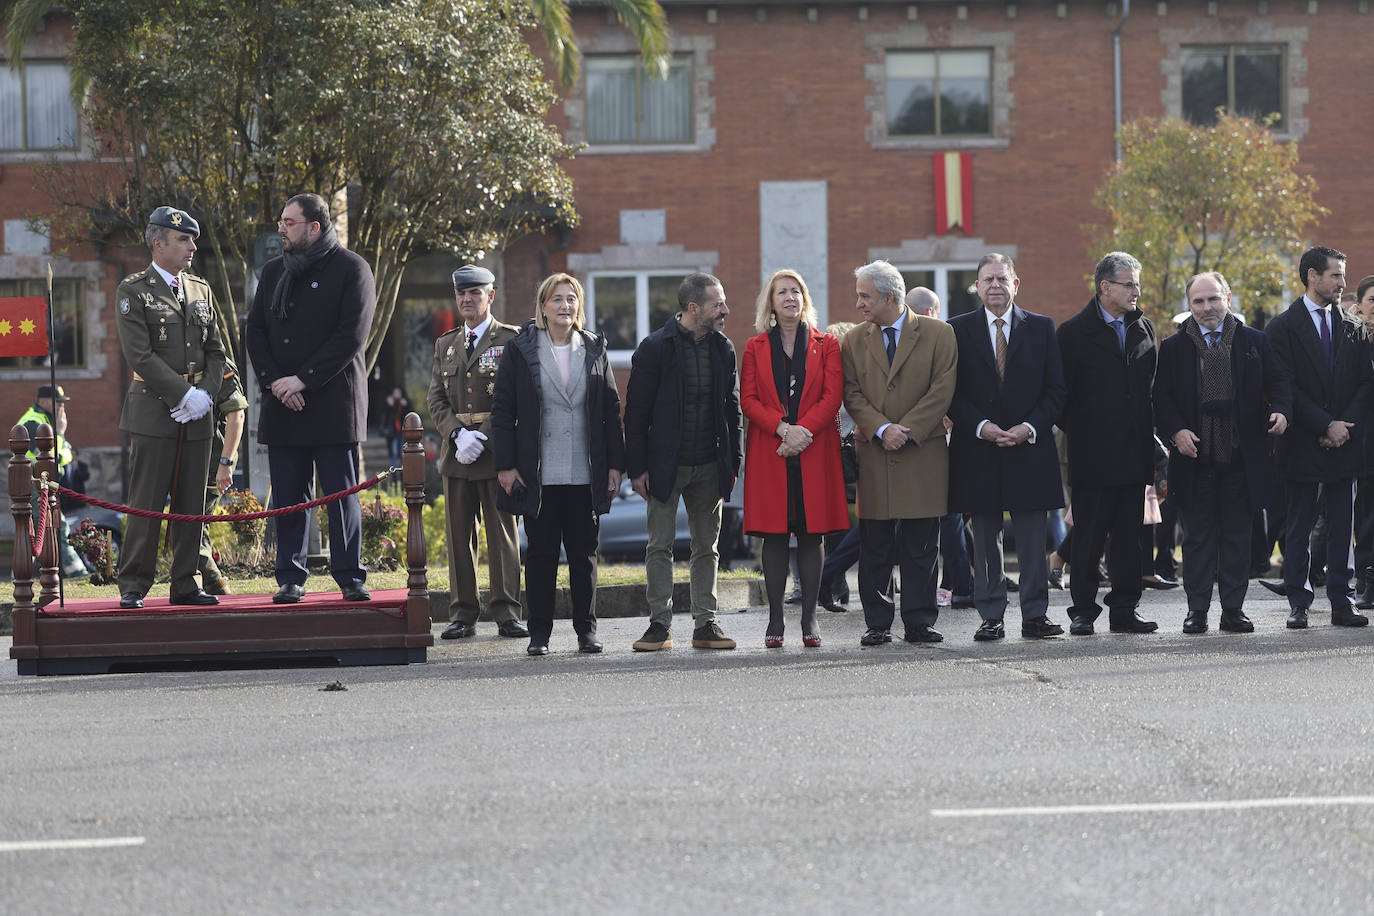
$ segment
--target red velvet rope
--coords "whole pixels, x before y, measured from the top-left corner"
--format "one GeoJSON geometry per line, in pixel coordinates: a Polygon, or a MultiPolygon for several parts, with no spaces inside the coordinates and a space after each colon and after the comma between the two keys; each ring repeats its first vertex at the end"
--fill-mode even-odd
{"type": "Polygon", "coordinates": [[[37,533],[35,535],[33,519],[30,519],[30,536],[33,547],[33,555],[37,557],[41,556],[48,527],[48,506],[49,498],[44,490],[40,492],[37,533]]]}
{"type": "Polygon", "coordinates": [[[198,515],[167,513],[130,507],[104,501],[63,487],[58,487],[61,493],[85,503],[107,509],[145,518],[184,522],[210,523],[215,522],[234,522],[281,516],[318,507],[370,488],[387,478],[398,469],[391,468],[363,482],[345,490],[297,505],[249,513],[210,515],[198,515]]]}

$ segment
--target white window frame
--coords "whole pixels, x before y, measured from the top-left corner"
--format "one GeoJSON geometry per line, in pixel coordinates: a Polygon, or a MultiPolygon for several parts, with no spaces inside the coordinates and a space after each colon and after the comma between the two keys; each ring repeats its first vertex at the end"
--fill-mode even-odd
{"type": "MultiPolygon", "coordinates": [[[[595,293],[595,282],[597,278],[620,278],[633,277],[635,281],[635,333],[633,338],[637,344],[659,328],[649,326],[649,281],[651,277],[667,276],[679,280],[689,272],[681,268],[601,269],[588,272],[584,286],[587,329],[595,331],[597,327],[595,293]]],[[[614,368],[628,368],[635,348],[626,349],[608,350],[608,358],[614,368]]]]}
{"type": "MultiPolygon", "coordinates": [[[[23,68],[18,71],[10,71],[10,77],[16,81],[19,91],[18,107],[20,114],[19,132],[20,136],[20,145],[16,147],[0,147],[0,156],[11,157],[31,157],[36,154],[69,154],[80,151],[82,144],[81,115],[75,103],[71,101],[73,133],[69,139],[71,145],[45,146],[29,146],[30,110],[28,95],[28,81],[31,67],[60,66],[67,74],[69,88],[71,77],[70,66],[63,60],[40,58],[25,58],[23,68]]],[[[8,62],[0,60],[0,66],[8,67],[8,62]]],[[[70,93],[66,96],[70,102],[70,93]]]]}
{"type": "Polygon", "coordinates": [[[899,272],[930,271],[935,273],[934,286],[933,290],[939,299],[941,306],[940,318],[947,321],[951,317],[948,313],[949,303],[949,272],[962,270],[977,271],[978,261],[967,262],[915,263],[894,263],[893,265],[899,272]]]}

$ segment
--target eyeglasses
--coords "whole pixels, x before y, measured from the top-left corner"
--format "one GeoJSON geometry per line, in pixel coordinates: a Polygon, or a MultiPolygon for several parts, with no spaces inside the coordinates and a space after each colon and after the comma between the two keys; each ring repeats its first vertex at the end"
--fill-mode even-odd
{"type": "Polygon", "coordinates": [[[278,229],[285,229],[296,224],[316,222],[312,220],[297,219],[299,220],[279,219],[276,224],[278,229]]]}
{"type": "Polygon", "coordinates": [[[1134,282],[1127,283],[1118,281],[1109,278],[1106,282],[1113,284],[1138,293],[1142,290],[1141,284],[1134,282]]]}

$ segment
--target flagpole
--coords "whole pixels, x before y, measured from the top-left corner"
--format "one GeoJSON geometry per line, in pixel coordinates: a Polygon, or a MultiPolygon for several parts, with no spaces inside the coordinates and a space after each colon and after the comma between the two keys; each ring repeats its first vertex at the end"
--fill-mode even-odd
{"type": "MultiPolygon", "coordinates": [[[[55,349],[55,319],[53,299],[53,272],[50,261],[46,266],[46,288],[48,355],[50,371],[50,382],[53,392],[54,449],[56,450],[58,431],[56,427],[60,402],[57,395],[56,371],[55,366],[57,355],[55,349]]],[[[65,597],[63,561],[59,546],[57,553],[57,565],[59,588],[59,607],[65,608],[65,597]]],[[[61,520],[55,520],[54,531],[60,531],[61,520]]],[[[48,494],[44,491],[43,498],[48,500],[48,494]]],[[[60,514],[60,497],[57,510],[60,514]]],[[[58,466],[55,460],[54,467],[58,466]]]]}

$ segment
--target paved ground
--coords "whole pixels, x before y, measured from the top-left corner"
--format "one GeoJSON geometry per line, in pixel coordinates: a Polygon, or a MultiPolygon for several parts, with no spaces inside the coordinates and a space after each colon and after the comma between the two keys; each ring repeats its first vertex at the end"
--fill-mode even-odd
{"type": "MultiPolygon", "coordinates": [[[[0,670],[0,910],[123,913],[751,912],[1088,913],[1359,913],[1374,910],[1374,687],[1374,631],[1333,630],[1318,614],[1309,632],[1285,631],[1283,602],[1257,589],[1248,606],[1257,634],[1183,637],[1180,593],[1150,593],[1143,611],[1164,624],[1159,634],[973,644],[974,612],[945,612],[942,646],[860,649],[861,614],[821,614],[825,647],[803,650],[792,615],[785,650],[763,650],[764,612],[721,615],[742,648],[727,653],[690,650],[688,620],[677,617],[678,649],[654,655],[628,651],[644,620],[604,621],[605,655],[576,656],[569,624],[558,623],[551,657],[527,659],[523,644],[487,636],[435,648],[427,665],[402,668],[165,673],[20,680],[9,661],[0,670]],[[320,691],[338,677],[348,691],[320,691]]],[[[1068,596],[1055,593],[1058,620],[1068,596]]]]}

